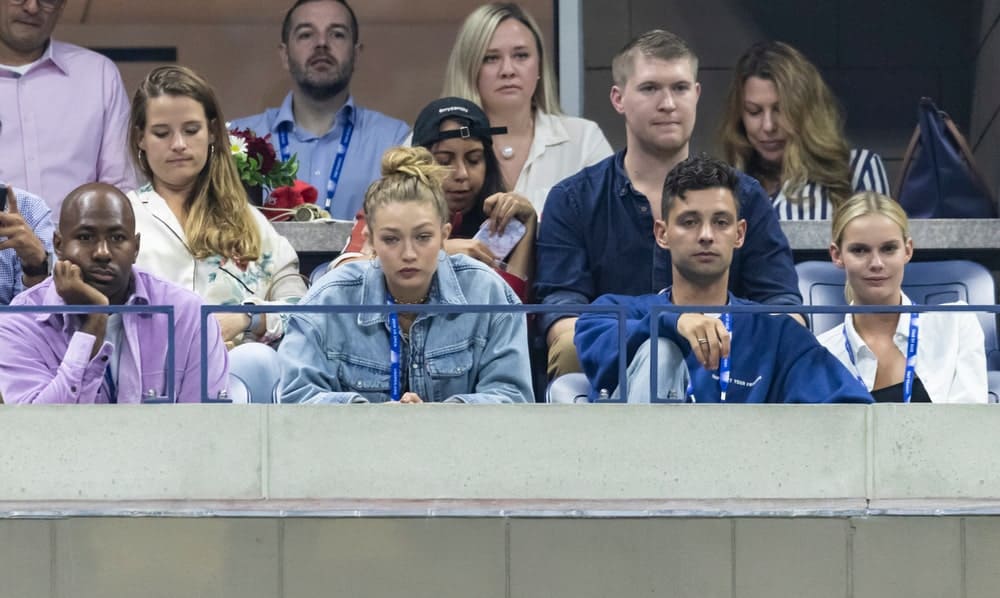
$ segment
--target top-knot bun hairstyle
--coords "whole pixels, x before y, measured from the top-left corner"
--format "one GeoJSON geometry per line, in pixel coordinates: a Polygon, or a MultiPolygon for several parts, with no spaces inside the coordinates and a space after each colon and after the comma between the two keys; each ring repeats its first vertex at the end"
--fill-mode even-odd
{"type": "Polygon", "coordinates": [[[449,221],[449,211],[444,195],[442,184],[448,173],[448,168],[437,164],[432,155],[425,147],[397,147],[387,150],[383,156],[381,165],[382,177],[371,184],[366,192],[364,203],[364,215],[371,231],[376,209],[391,202],[424,201],[432,203],[441,218],[442,224],[449,221]]]}

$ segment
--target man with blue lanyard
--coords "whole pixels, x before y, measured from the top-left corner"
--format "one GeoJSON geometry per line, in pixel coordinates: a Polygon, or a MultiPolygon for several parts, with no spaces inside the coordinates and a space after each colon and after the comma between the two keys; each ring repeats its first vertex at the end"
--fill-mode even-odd
{"type": "Polygon", "coordinates": [[[233,121],[233,128],[248,128],[262,136],[269,134],[278,155],[285,160],[296,154],[299,162],[298,178],[311,184],[320,192],[316,203],[337,219],[352,220],[362,204],[365,190],[380,174],[381,157],[386,149],[403,144],[409,133],[409,126],[401,121],[356,105],[349,90],[356,58],[362,48],[355,14],[345,0],[298,0],[286,14],[283,22],[279,55],[293,82],[293,87],[279,108],[271,108],[262,113],[233,121]]]}
{"type": "MultiPolygon", "coordinates": [[[[855,402],[870,403],[872,399],[863,385],[798,322],[786,315],[734,313],[663,313],[658,317],[657,399],[678,402],[795,403],[855,402]]],[[[637,296],[603,295],[594,304],[627,306],[626,330],[628,402],[650,402],[651,307],[658,304],[716,306],[753,304],[734,297],[728,290],[729,273],[734,251],[745,243],[747,222],[738,218],[738,174],[725,163],[703,155],[684,159],[666,177],[661,200],[663,219],[655,222],[656,243],[671,254],[672,285],[657,294],[637,296]]],[[[576,323],[575,340],[581,364],[591,383],[591,398],[618,393],[618,315],[611,313],[584,313],[576,323]]]]}

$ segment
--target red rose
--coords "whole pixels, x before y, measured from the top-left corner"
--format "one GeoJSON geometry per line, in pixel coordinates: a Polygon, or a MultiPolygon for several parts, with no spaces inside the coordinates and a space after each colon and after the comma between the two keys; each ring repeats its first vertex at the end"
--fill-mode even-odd
{"type": "Polygon", "coordinates": [[[268,141],[269,135],[264,138],[254,136],[247,139],[247,153],[248,157],[255,157],[259,164],[260,172],[265,175],[269,174],[274,167],[276,160],[276,156],[273,148],[268,141]]]}

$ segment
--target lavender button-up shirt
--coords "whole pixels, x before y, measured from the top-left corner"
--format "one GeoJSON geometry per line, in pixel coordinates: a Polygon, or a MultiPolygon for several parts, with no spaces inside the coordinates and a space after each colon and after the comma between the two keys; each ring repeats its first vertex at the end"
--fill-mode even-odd
{"type": "MultiPolygon", "coordinates": [[[[17,313],[0,316],[0,337],[5,345],[0,365],[0,393],[6,403],[72,403],[89,404],[110,402],[104,375],[114,348],[108,339],[91,359],[95,336],[79,331],[82,324],[81,316],[52,313],[17,313]]],[[[199,319],[201,302],[198,295],[133,268],[134,290],[127,305],[173,305],[175,316],[175,390],[177,402],[200,402],[200,384],[199,319]]],[[[124,346],[120,350],[117,386],[118,403],[139,403],[151,389],[158,397],[166,393],[167,316],[163,314],[124,313],[122,318],[124,346]]],[[[216,319],[208,319],[208,396],[214,398],[228,383],[228,358],[216,319]]],[[[51,277],[17,296],[11,305],[64,305],[51,277]]]]}
{"type": "Polygon", "coordinates": [[[136,187],[135,177],[127,155],[126,135],[129,112],[129,101],[118,70],[114,63],[102,55],[74,45],[52,41],[42,59],[23,75],[0,68],[0,179],[42,197],[51,208],[53,220],[58,222],[61,203],[65,196],[79,185],[90,182],[106,182],[126,192],[136,187]]]}

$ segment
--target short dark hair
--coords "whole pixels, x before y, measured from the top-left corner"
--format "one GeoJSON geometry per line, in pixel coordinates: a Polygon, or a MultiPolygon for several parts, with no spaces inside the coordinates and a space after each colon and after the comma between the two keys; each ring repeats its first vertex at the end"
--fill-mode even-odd
{"type": "Polygon", "coordinates": [[[281,38],[282,43],[287,44],[291,31],[291,23],[292,15],[297,8],[308,3],[322,1],[332,1],[342,4],[347,10],[350,16],[351,26],[352,42],[357,45],[359,37],[358,21],[352,8],[346,0],[297,0],[293,6],[286,12],[282,23],[281,38]]]}
{"type": "Polygon", "coordinates": [[[687,191],[717,188],[724,188],[729,190],[733,197],[737,213],[740,209],[740,204],[737,192],[739,177],[736,171],[730,165],[707,154],[703,153],[689,157],[678,164],[669,172],[664,183],[661,201],[661,217],[666,222],[675,199],[679,198],[683,200],[687,191]]]}

